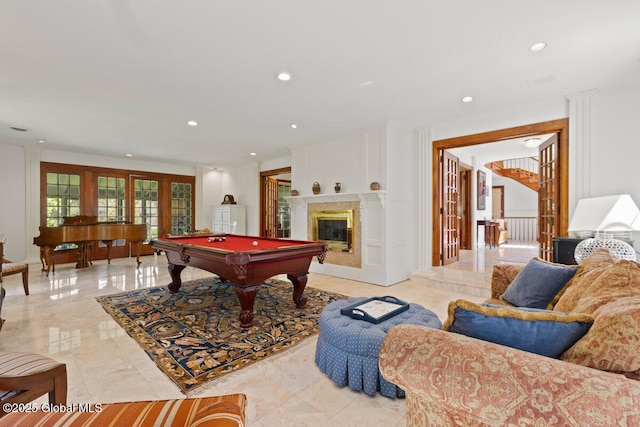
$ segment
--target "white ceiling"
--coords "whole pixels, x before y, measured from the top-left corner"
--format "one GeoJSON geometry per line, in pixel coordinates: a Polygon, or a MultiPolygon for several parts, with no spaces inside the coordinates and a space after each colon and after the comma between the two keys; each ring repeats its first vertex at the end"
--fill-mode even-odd
{"type": "Polygon", "coordinates": [[[392,120],[406,126],[426,126],[597,88],[604,89],[640,84],[640,0],[497,1],[369,0],[56,0],[1,0],[0,17],[0,142],[38,145],[37,139],[46,139],[45,148],[118,156],[133,153],[134,158],[209,166],[223,166],[285,155],[290,148],[392,120]],[[529,52],[529,46],[541,40],[549,45],[540,53],[529,52]],[[290,82],[280,82],[274,76],[285,69],[294,75],[290,82]],[[468,105],[458,101],[467,94],[476,99],[468,105]],[[198,121],[198,127],[186,126],[190,119],[198,121]],[[12,131],[11,126],[26,128],[27,132],[12,131]]]}
{"type": "MultiPolygon", "coordinates": [[[[516,159],[539,156],[539,147],[527,147],[524,142],[532,137],[520,137],[507,140],[446,150],[465,161],[469,162],[472,157],[477,166],[483,166],[491,162],[512,159],[516,159]]],[[[542,144],[555,134],[547,134],[545,135],[538,135],[534,138],[539,138],[542,144]]]]}

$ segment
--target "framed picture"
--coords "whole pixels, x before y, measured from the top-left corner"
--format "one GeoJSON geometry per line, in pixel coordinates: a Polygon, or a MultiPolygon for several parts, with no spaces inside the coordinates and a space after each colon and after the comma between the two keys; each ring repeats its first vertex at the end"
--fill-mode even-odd
{"type": "Polygon", "coordinates": [[[477,173],[477,210],[485,210],[486,206],[486,175],[484,171],[478,170],[477,173]]]}

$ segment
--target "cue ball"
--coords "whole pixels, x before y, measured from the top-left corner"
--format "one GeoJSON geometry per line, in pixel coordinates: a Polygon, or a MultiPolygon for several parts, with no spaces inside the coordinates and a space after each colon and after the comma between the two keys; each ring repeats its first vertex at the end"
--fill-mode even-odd
{"type": "Polygon", "coordinates": [[[253,246],[258,246],[258,242],[257,241],[253,241],[252,245],[253,243],[253,246]]]}

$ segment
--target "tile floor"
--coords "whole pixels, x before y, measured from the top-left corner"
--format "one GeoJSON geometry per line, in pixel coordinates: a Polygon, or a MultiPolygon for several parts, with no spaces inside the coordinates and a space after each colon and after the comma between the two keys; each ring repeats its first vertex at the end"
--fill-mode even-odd
{"type": "MultiPolygon", "coordinates": [[[[99,260],[90,268],[77,270],[72,264],[56,265],[56,272],[47,277],[39,272],[39,266],[32,266],[30,274],[30,296],[24,296],[19,275],[6,277],[3,285],[7,292],[1,315],[6,321],[0,335],[0,350],[39,352],[67,364],[69,382],[68,401],[75,403],[109,402],[150,399],[180,398],[184,395],[155,365],[140,348],[111,318],[95,300],[96,296],[167,284],[170,280],[164,256],[145,256],[139,270],[135,270],[135,261],[128,259],[113,260],[111,265],[99,260]]],[[[310,338],[285,353],[271,357],[213,381],[194,391],[190,396],[202,396],[241,392],[248,396],[248,423],[250,427],[291,426],[350,426],[405,426],[405,402],[380,396],[372,397],[335,386],[314,364],[316,339],[310,338]]],[[[487,278],[493,264],[504,262],[525,262],[536,254],[536,248],[528,246],[521,248],[509,245],[498,248],[463,251],[459,262],[446,267],[439,267],[419,280],[407,281],[386,288],[364,283],[310,273],[308,286],[341,293],[350,296],[369,296],[392,295],[405,300],[418,303],[432,310],[444,321],[449,301],[459,298],[480,301],[485,299],[477,289],[488,286],[488,281],[477,280],[477,273],[487,278]],[[455,293],[447,288],[447,273],[459,282],[470,276],[474,287],[469,293],[455,284],[455,293]],[[429,274],[437,276],[433,281],[437,287],[430,286],[429,274]]],[[[188,268],[181,274],[184,281],[209,276],[209,272],[188,268]]]]}

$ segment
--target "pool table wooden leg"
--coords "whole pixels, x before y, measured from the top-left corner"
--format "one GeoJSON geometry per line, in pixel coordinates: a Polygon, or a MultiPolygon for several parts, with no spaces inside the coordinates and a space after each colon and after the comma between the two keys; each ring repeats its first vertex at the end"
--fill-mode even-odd
{"type": "Polygon", "coordinates": [[[251,328],[254,315],[253,311],[255,298],[260,287],[260,283],[247,286],[234,286],[236,294],[239,300],[241,306],[240,325],[243,328],[251,328]]]}
{"type": "Polygon", "coordinates": [[[287,277],[292,283],[294,288],[293,291],[293,300],[297,308],[305,308],[307,301],[307,297],[303,295],[306,286],[307,280],[307,274],[303,274],[295,276],[288,274],[287,277]]]}
{"type": "Polygon", "coordinates": [[[182,271],[187,267],[183,265],[176,265],[169,263],[168,268],[172,281],[168,286],[169,290],[173,293],[177,293],[182,283],[180,275],[182,271]]]}

